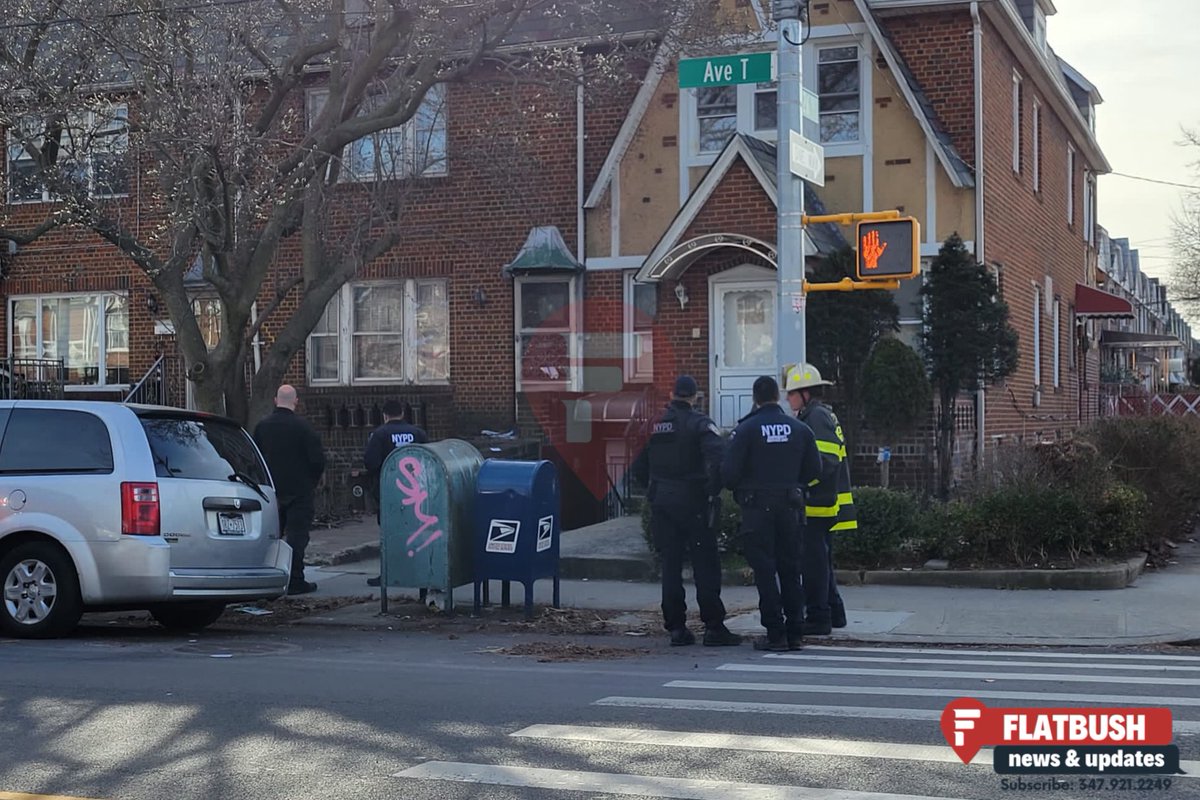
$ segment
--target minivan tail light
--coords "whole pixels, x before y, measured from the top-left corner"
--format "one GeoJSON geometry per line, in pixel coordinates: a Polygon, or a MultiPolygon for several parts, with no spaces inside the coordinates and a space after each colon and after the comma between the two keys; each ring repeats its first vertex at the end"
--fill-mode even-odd
{"type": "Polygon", "coordinates": [[[158,536],[160,532],[160,510],[158,486],[156,483],[145,483],[123,482],[121,486],[122,516],[122,533],[126,535],[139,535],[158,536]]]}

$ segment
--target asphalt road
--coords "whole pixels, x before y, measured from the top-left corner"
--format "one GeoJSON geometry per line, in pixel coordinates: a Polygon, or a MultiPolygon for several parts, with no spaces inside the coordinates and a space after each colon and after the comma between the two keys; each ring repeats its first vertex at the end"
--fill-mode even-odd
{"type": "MultiPolygon", "coordinates": [[[[1200,658],[1145,653],[1102,656],[1041,649],[821,648],[770,656],[749,649],[666,648],[660,641],[622,637],[509,637],[288,629],[280,631],[221,629],[190,638],[158,631],[90,627],[68,640],[37,642],[0,640],[0,800],[22,793],[111,800],[259,800],[658,797],[751,800],[879,800],[898,797],[989,798],[1051,794],[1005,788],[985,752],[964,766],[946,745],[937,722],[947,701],[972,696],[991,706],[1171,706],[1175,716],[1175,739],[1184,760],[1200,759],[1200,658]],[[567,643],[643,648],[628,657],[549,663],[494,651],[518,642],[567,643]]],[[[1200,797],[1200,764],[1184,765],[1193,776],[1175,776],[1166,791],[1092,789],[1079,786],[1053,792],[1057,797],[1136,796],[1200,797]]]]}

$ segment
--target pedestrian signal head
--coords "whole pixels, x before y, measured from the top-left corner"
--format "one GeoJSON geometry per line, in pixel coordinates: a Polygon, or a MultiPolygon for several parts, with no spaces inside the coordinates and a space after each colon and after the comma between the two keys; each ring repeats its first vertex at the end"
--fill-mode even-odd
{"type": "Polygon", "coordinates": [[[920,263],[919,245],[920,241],[919,223],[913,218],[858,223],[857,227],[856,248],[857,252],[856,267],[857,279],[861,281],[874,280],[895,280],[915,277],[919,273],[920,263]]]}

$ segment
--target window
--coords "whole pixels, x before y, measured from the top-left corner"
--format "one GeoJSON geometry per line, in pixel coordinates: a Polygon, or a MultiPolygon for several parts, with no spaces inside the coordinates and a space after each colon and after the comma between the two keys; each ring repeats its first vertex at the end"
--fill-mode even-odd
{"type": "Polygon", "coordinates": [[[1041,385],[1041,289],[1034,284],[1033,311],[1033,369],[1034,375],[1033,382],[1036,388],[1041,385]]]}
{"type": "Polygon", "coordinates": [[[1040,51],[1045,54],[1047,50],[1047,21],[1045,13],[1039,5],[1034,9],[1034,39],[1040,51]]]}
{"type": "Polygon", "coordinates": [[[1072,145],[1068,145],[1067,162],[1067,218],[1069,226],[1074,224],[1074,186],[1075,164],[1075,150],[1072,145]]]}
{"type": "Polygon", "coordinates": [[[192,310],[206,347],[210,351],[214,350],[219,343],[221,334],[222,314],[222,308],[220,300],[214,297],[203,297],[192,299],[192,310]]]}
{"type": "Polygon", "coordinates": [[[346,284],[331,300],[308,339],[307,359],[309,384],[435,384],[449,380],[449,307],[446,281],[438,279],[346,284]]]}
{"type": "Polygon", "coordinates": [[[129,173],[126,159],[129,143],[127,106],[115,105],[74,115],[57,131],[47,131],[47,121],[36,117],[26,117],[9,131],[7,156],[9,201],[13,203],[30,202],[51,202],[57,199],[49,184],[58,182],[83,184],[92,197],[108,197],[128,195],[129,189],[129,173]],[[58,154],[53,167],[40,167],[26,145],[44,152],[47,141],[58,145],[58,154]]]}
{"type": "Polygon", "coordinates": [[[857,46],[826,48],[818,50],[818,87],[821,143],[842,143],[859,141],[861,107],[860,102],[860,74],[859,51],[857,46]]]}
{"type": "Polygon", "coordinates": [[[1094,243],[1095,214],[1096,210],[1095,205],[1096,201],[1095,180],[1094,176],[1085,172],[1083,206],[1084,224],[1083,239],[1090,244],[1094,243]]]}
{"type": "MultiPolygon", "coordinates": [[[[805,83],[804,94],[809,95],[816,109],[814,121],[803,115],[794,125],[805,137],[837,150],[833,155],[849,155],[863,140],[863,94],[867,91],[862,66],[862,50],[856,42],[807,49],[804,67],[805,83]]],[[[689,143],[683,154],[691,167],[711,163],[711,156],[721,151],[736,132],[743,132],[773,142],[778,136],[777,82],[688,89],[682,94],[681,126],[689,143]]]]}
{"type": "Polygon", "coordinates": [[[113,454],[110,436],[106,424],[93,414],[75,411],[44,409],[16,408],[11,415],[0,451],[0,473],[31,473],[35,474],[78,473],[108,474],[113,472],[113,454]]]}
{"type": "MultiPolygon", "coordinates": [[[[341,157],[341,179],[351,181],[368,181],[391,180],[416,176],[437,176],[447,174],[447,136],[446,91],[443,85],[436,85],[429,90],[415,115],[402,126],[383,130],[364,137],[347,146],[341,157]]],[[[328,90],[313,90],[308,93],[307,112],[310,126],[320,114],[328,98],[328,90]]],[[[380,97],[363,102],[359,114],[365,114],[378,107],[380,97]]]]}
{"type": "Polygon", "coordinates": [[[1032,105],[1032,169],[1033,187],[1035,192],[1041,192],[1040,178],[1041,164],[1040,152],[1041,136],[1041,105],[1035,98],[1032,105]]]}
{"type": "Polygon", "coordinates": [[[517,320],[517,356],[520,389],[563,388],[573,385],[577,351],[575,332],[577,326],[575,297],[576,283],[575,278],[524,278],[519,281],[517,320]]]}
{"type": "Polygon", "coordinates": [[[1061,387],[1061,353],[1060,349],[1061,335],[1060,323],[1061,317],[1061,301],[1056,298],[1053,302],[1053,334],[1054,338],[1053,345],[1053,385],[1056,390],[1061,387]]]}
{"type": "Polygon", "coordinates": [[[174,416],[145,416],[140,420],[147,437],[158,477],[221,481],[226,483],[235,471],[260,484],[269,484],[268,472],[246,432],[234,424],[206,419],[192,419],[174,416]]]}
{"type": "Polygon", "coordinates": [[[1012,79],[1012,164],[1013,172],[1019,174],[1021,169],[1021,79],[1018,73],[1014,71],[1012,79]]]}
{"type": "Polygon", "coordinates": [[[68,384],[92,386],[124,385],[129,383],[129,329],[127,296],[112,294],[85,294],[79,295],[22,296],[10,299],[9,352],[17,359],[62,359],[68,384]]]}
{"type": "Polygon", "coordinates": [[[699,153],[713,153],[721,151],[737,130],[737,86],[723,86],[697,89],[697,114],[699,134],[699,153]]]}
{"type": "Polygon", "coordinates": [[[657,316],[657,284],[649,283],[640,283],[633,280],[635,273],[630,271],[626,276],[625,289],[626,323],[626,380],[637,382],[651,381],[653,377],[653,326],[657,316]]]}

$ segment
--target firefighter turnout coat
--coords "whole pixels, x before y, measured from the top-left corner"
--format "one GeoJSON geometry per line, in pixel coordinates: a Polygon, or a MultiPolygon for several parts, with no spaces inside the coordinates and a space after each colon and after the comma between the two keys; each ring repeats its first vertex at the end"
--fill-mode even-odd
{"type": "Polygon", "coordinates": [[[848,454],[842,429],[836,416],[828,406],[813,400],[797,416],[810,427],[815,436],[823,464],[822,476],[809,490],[806,508],[806,516],[809,523],[829,524],[831,531],[856,530],[858,526],[850,482],[848,454]]]}

